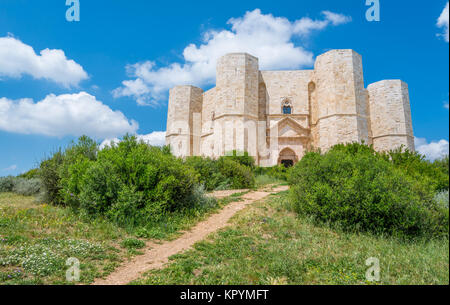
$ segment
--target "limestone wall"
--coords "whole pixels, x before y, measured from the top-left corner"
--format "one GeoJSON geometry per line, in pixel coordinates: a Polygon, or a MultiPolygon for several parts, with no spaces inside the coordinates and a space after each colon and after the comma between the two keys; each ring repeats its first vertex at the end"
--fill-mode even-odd
{"type": "Polygon", "coordinates": [[[309,115],[308,94],[308,85],[311,80],[312,70],[303,70],[301,71],[261,71],[261,76],[266,89],[268,99],[267,101],[267,115],[278,115],[282,114],[282,103],[284,100],[288,100],[292,103],[293,109],[292,114],[302,114],[309,115]]]}
{"type": "Polygon", "coordinates": [[[259,67],[257,58],[245,53],[234,53],[223,56],[219,60],[217,66],[217,76],[216,87],[211,95],[213,100],[215,112],[214,119],[214,133],[208,141],[213,141],[215,146],[214,153],[220,155],[230,152],[234,150],[241,151],[246,151],[252,156],[257,157],[257,148],[258,130],[257,123],[259,115],[259,67]]]}
{"type": "Polygon", "coordinates": [[[368,133],[368,120],[366,90],[365,92],[364,85],[361,56],[352,50],[332,50],[322,55],[318,56],[315,65],[314,81],[315,87],[315,105],[311,105],[311,109],[318,112],[311,115],[317,118],[317,122],[315,126],[313,124],[313,137],[316,141],[315,146],[320,148],[325,151],[335,144],[353,142],[369,142],[368,133]]]}
{"type": "Polygon", "coordinates": [[[245,53],[234,53],[225,55],[218,60],[215,93],[216,105],[216,118],[220,118],[224,115],[247,115],[256,118],[258,114],[259,67],[257,58],[245,53]]]}
{"type": "Polygon", "coordinates": [[[167,127],[166,144],[171,146],[172,151],[174,155],[181,157],[194,155],[194,152],[199,153],[200,151],[200,136],[199,132],[201,128],[201,118],[203,95],[203,90],[199,88],[191,86],[178,86],[170,90],[169,97],[169,101],[167,127]]]}
{"type": "Polygon", "coordinates": [[[204,92],[203,97],[202,121],[201,142],[201,148],[200,155],[207,157],[214,157],[215,140],[214,137],[214,120],[216,113],[216,101],[215,94],[216,90],[214,88],[204,92]]]}
{"type": "Polygon", "coordinates": [[[368,86],[370,114],[371,118],[371,126],[372,140],[374,147],[377,151],[384,151],[393,149],[403,145],[414,152],[414,140],[411,115],[408,87],[408,85],[400,80],[384,80],[368,86]]]}
{"type": "Polygon", "coordinates": [[[388,150],[403,144],[413,151],[414,141],[407,84],[400,81],[384,81],[372,84],[365,90],[361,56],[352,50],[333,50],[317,57],[314,70],[288,71],[259,71],[258,58],[245,53],[228,54],[218,59],[216,87],[204,92],[199,88],[188,86],[177,86],[170,91],[166,142],[171,145],[173,153],[179,157],[199,155],[215,158],[222,156],[234,150],[248,152],[262,166],[272,166],[277,164],[281,158],[289,158],[292,151],[299,160],[310,147],[321,148],[324,152],[337,143],[362,142],[373,144],[376,150],[388,150]],[[284,114],[282,109],[285,102],[289,103],[292,108],[292,114],[284,114]]]}

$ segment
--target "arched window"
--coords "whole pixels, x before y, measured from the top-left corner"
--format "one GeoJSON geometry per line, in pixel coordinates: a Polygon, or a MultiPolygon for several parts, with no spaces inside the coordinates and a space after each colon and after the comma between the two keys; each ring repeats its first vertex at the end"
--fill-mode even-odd
{"type": "Polygon", "coordinates": [[[286,115],[288,115],[292,114],[292,106],[290,101],[286,99],[286,100],[283,101],[282,106],[282,113],[286,115]]]}
{"type": "Polygon", "coordinates": [[[292,114],[292,110],[291,106],[283,106],[283,114],[292,114]]]}

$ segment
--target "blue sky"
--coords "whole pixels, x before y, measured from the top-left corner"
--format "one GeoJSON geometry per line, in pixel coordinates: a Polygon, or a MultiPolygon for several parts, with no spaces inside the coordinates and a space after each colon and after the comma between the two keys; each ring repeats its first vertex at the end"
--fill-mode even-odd
{"type": "Polygon", "coordinates": [[[448,1],[434,0],[420,5],[418,1],[396,0],[380,0],[380,22],[368,22],[365,17],[367,8],[364,0],[331,1],[326,0],[264,1],[165,1],[161,2],[141,1],[80,0],[80,22],[68,22],[65,17],[67,8],[64,0],[1,0],[0,5],[0,176],[19,174],[35,166],[45,156],[84,133],[101,141],[118,137],[127,132],[135,133],[154,144],[161,144],[166,126],[167,102],[167,89],[178,83],[191,83],[207,89],[214,84],[212,68],[217,56],[235,50],[256,53],[263,68],[278,69],[310,69],[315,57],[331,49],[353,49],[362,55],[366,85],[384,79],[401,79],[409,84],[414,131],[420,150],[431,158],[448,153],[449,125],[448,101],[449,97],[448,1]]]}

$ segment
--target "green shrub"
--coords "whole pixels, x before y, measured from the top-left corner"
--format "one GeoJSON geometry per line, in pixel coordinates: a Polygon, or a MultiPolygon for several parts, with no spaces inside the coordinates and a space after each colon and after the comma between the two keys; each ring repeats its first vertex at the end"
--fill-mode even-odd
{"type": "Polygon", "coordinates": [[[15,180],[15,184],[13,190],[13,192],[21,195],[28,196],[39,194],[42,188],[42,183],[40,179],[38,178],[27,179],[23,178],[16,178],[15,180]]]}
{"type": "Polygon", "coordinates": [[[145,247],[145,242],[141,240],[133,238],[127,238],[122,241],[121,244],[122,247],[128,249],[141,249],[145,247]]]}
{"type": "Polygon", "coordinates": [[[204,158],[195,156],[197,157],[186,157],[185,164],[193,168],[199,175],[198,179],[200,184],[204,185],[206,190],[211,191],[217,189],[221,183],[223,183],[227,178],[220,172],[217,161],[210,158],[204,158]]]}
{"type": "Polygon", "coordinates": [[[416,152],[412,152],[402,147],[382,154],[383,158],[393,163],[395,167],[400,169],[413,179],[422,181],[429,188],[435,191],[441,191],[450,189],[449,187],[448,155],[446,158],[432,162],[425,160],[425,157],[416,152]]]}
{"type": "Polygon", "coordinates": [[[196,185],[192,193],[188,198],[187,200],[190,204],[188,205],[200,210],[208,210],[217,207],[218,202],[217,201],[214,197],[206,195],[206,190],[204,186],[202,185],[196,185]]]}
{"type": "Polygon", "coordinates": [[[433,163],[440,171],[449,175],[449,157],[448,155],[440,159],[435,160],[433,163]]]}
{"type": "Polygon", "coordinates": [[[230,188],[234,189],[238,189],[253,188],[255,185],[255,179],[252,170],[248,167],[239,163],[228,157],[222,157],[218,159],[218,166],[219,170],[224,177],[226,177],[230,188]]]}
{"type": "Polygon", "coordinates": [[[193,168],[198,174],[199,182],[204,185],[205,189],[209,191],[220,189],[238,189],[251,188],[255,185],[254,176],[250,166],[245,165],[237,161],[240,160],[246,164],[253,165],[253,158],[244,156],[240,157],[226,156],[227,157],[222,157],[218,160],[214,160],[210,158],[194,157],[190,157],[186,158],[185,164],[193,168]]]}
{"type": "Polygon", "coordinates": [[[15,184],[15,177],[11,176],[6,176],[8,177],[0,177],[0,193],[5,192],[12,192],[15,184]]]}
{"type": "Polygon", "coordinates": [[[13,192],[22,195],[27,196],[36,195],[41,191],[42,187],[42,183],[40,179],[36,178],[31,179],[27,179],[19,177],[7,176],[9,177],[0,177],[0,192],[13,192]]]}
{"type": "Polygon", "coordinates": [[[74,205],[74,194],[80,192],[77,188],[79,184],[78,179],[82,176],[82,172],[75,172],[85,170],[89,161],[96,161],[98,147],[95,141],[86,136],[81,136],[77,142],[71,142],[64,151],[60,149],[49,158],[42,161],[38,172],[39,176],[42,181],[45,196],[43,200],[54,204],[63,205],[74,205]]]}
{"type": "Polygon", "coordinates": [[[58,196],[62,199],[65,204],[78,208],[90,215],[96,216],[104,215],[121,225],[128,226],[136,226],[150,222],[158,221],[162,216],[189,207],[193,204],[190,200],[197,182],[197,174],[193,169],[185,165],[182,161],[167,153],[167,149],[151,147],[132,136],[125,136],[123,140],[119,143],[98,151],[95,142],[87,138],[82,138],[79,142],[72,145],[62,154],[62,161],[58,170],[60,176],[58,196]]]}
{"type": "Polygon", "coordinates": [[[291,170],[289,182],[291,186],[290,196],[296,210],[300,214],[312,216],[316,221],[334,224],[348,230],[358,230],[407,236],[448,234],[448,209],[447,214],[433,203],[434,190],[428,188],[428,183],[412,178],[402,169],[376,152],[370,147],[355,143],[344,145],[337,145],[325,154],[314,152],[307,153],[299,163],[291,170]]]}
{"type": "Polygon", "coordinates": [[[255,161],[253,157],[251,156],[249,156],[248,152],[241,152],[234,150],[232,152],[226,153],[226,156],[230,159],[240,164],[248,167],[252,169],[256,168],[255,167],[255,161]]]}
{"type": "Polygon", "coordinates": [[[286,168],[285,166],[281,165],[276,165],[278,166],[268,167],[256,167],[254,171],[256,175],[265,175],[281,180],[287,181],[288,179],[288,175],[290,168],[286,168]]]}
{"type": "Polygon", "coordinates": [[[40,165],[39,175],[42,182],[44,193],[42,200],[46,202],[59,205],[63,204],[63,200],[60,194],[61,187],[60,182],[60,170],[62,166],[63,162],[63,154],[61,150],[59,150],[50,157],[42,161],[40,165]]]}
{"type": "Polygon", "coordinates": [[[35,178],[39,178],[39,170],[37,167],[36,169],[32,169],[18,176],[20,178],[31,179],[35,178]]]}

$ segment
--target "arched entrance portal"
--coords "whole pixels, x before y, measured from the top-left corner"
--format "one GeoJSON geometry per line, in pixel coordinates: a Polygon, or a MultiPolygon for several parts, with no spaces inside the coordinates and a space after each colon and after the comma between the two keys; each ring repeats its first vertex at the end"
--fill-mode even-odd
{"type": "Polygon", "coordinates": [[[279,165],[283,165],[286,167],[292,167],[298,160],[298,158],[294,151],[290,148],[285,148],[280,152],[278,162],[279,165]]]}

